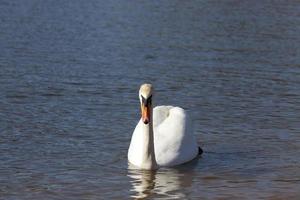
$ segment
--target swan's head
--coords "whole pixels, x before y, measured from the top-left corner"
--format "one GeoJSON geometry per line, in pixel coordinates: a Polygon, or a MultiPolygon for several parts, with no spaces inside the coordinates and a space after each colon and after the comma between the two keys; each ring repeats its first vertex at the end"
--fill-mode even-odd
{"type": "Polygon", "coordinates": [[[150,121],[152,109],[152,98],[153,88],[151,84],[142,84],[139,91],[139,96],[141,107],[142,120],[144,124],[148,124],[150,121]]]}

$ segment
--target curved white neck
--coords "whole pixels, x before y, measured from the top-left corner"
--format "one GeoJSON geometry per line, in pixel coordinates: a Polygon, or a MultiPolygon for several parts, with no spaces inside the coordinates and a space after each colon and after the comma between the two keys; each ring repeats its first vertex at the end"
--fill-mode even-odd
{"type": "MultiPolygon", "coordinates": [[[[143,154],[142,167],[144,169],[157,169],[158,167],[157,163],[156,163],[154,147],[153,125],[152,117],[151,115],[151,117],[150,122],[147,124],[143,124],[143,141],[142,156],[143,154]]],[[[152,115],[152,111],[151,114],[152,115]]]]}

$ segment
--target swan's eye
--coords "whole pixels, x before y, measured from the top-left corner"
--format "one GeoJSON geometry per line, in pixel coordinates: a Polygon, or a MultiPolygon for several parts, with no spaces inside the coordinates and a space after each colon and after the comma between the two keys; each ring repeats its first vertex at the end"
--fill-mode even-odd
{"type": "Polygon", "coordinates": [[[147,100],[147,104],[151,105],[152,103],[152,96],[153,95],[149,96],[147,100]]]}
{"type": "Polygon", "coordinates": [[[151,105],[152,99],[152,95],[147,98],[148,99],[144,98],[141,94],[142,102],[145,106],[151,105]]]}

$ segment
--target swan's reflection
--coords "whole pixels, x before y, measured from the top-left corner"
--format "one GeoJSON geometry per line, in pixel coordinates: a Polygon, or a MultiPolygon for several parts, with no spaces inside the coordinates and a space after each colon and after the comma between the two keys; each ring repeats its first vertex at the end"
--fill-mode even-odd
{"type": "Polygon", "coordinates": [[[164,199],[185,199],[187,194],[185,194],[183,189],[192,186],[192,179],[195,173],[194,171],[198,158],[196,160],[188,164],[186,164],[176,168],[170,168],[160,169],[156,171],[151,171],[135,169],[129,165],[128,175],[131,179],[131,183],[132,187],[131,192],[135,193],[131,196],[137,199],[143,199],[149,197],[164,197],[164,199]]]}

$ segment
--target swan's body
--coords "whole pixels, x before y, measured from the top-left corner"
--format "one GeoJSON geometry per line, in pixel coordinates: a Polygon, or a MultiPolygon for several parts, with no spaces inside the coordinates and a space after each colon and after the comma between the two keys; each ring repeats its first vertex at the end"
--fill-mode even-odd
{"type": "MultiPolygon", "coordinates": [[[[181,164],[189,161],[195,158],[198,154],[198,146],[194,137],[191,131],[191,127],[186,114],[182,108],[170,106],[156,106],[153,111],[153,119],[154,141],[154,149],[156,161],[159,166],[172,166],[181,164]]],[[[143,136],[144,138],[143,129],[144,123],[140,120],[135,129],[133,133],[128,153],[128,158],[131,163],[136,166],[142,166],[142,156],[143,136]]]]}
{"type": "Polygon", "coordinates": [[[128,159],[130,163],[139,168],[146,169],[155,169],[161,166],[173,166],[182,164],[195,158],[199,152],[199,148],[195,139],[191,131],[192,128],[185,111],[181,107],[165,106],[157,106],[152,110],[151,100],[152,94],[151,90],[152,86],[148,84],[141,85],[140,96],[142,112],[142,116],[133,133],[128,153],[128,159]],[[151,87],[149,91],[145,87],[151,87]],[[149,103],[146,102],[150,99],[149,103]],[[146,114],[145,112],[151,112],[146,114]]]}

